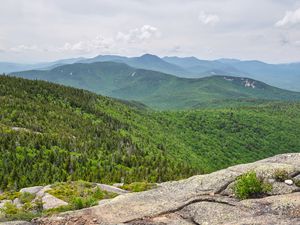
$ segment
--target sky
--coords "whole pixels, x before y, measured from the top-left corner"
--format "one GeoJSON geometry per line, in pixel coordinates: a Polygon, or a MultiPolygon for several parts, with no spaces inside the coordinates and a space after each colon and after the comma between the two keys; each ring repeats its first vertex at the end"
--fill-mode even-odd
{"type": "Polygon", "coordinates": [[[300,62],[300,1],[294,0],[83,0],[3,0],[0,7],[0,61],[21,62],[21,63],[49,61],[60,59],[76,57],[91,57],[101,54],[114,54],[130,56],[136,56],[148,53],[164,56],[195,56],[201,59],[236,58],[246,60],[260,60],[272,63],[300,62]]]}

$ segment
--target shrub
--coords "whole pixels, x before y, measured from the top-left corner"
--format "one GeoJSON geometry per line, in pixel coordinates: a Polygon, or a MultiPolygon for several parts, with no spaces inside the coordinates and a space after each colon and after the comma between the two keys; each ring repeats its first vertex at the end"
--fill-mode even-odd
{"type": "Polygon", "coordinates": [[[286,170],[282,169],[277,169],[274,174],[274,177],[276,181],[282,182],[289,178],[288,172],[286,170]]]}
{"type": "Polygon", "coordinates": [[[42,214],[31,212],[27,212],[19,210],[16,214],[6,215],[6,221],[17,221],[15,220],[24,221],[30,221],[34,218],[42,216],[40,215],[42,214]]]}
{"type": "Polygon", "coordinates": [[[300,179],[295,179],[293,180],[296,186],[299,187],[300,187],[300,179]]]}
{"type": "Polygon", "coordinates": [[[90,207],[98,204],[98,202],[95,198],[91,197],[85,198],[79,197],[75,197],[71,200],[71,204],[74,209],[80,209],[90,207]]]}
{"type": "Polygon", "coordinates": [[[22,204],[29,203],[34,199],[36,195],[28,192],[23,192],[19,197],[20,200],[22,204]]]}
{"type": "Polygon", "coordinates": [[[75,210],[76,209],[80,209],[84,208],[83,199],[84,198],[78,197],[74,197],[71,201],[71,203],[75,210]]]}
{"type": "Polygon", "coordinates": [[[43,204],[44,204],[41,197],[38,197],[34,202],[34,208],[37,212],[41,213],[43,210],[43,204]]]}
{"type": "Polygon", "coordinates": [[[18,213],[19,209],[16,206],[16,205],[10,202],[6,202],[2,208],[1,207],[0,211],[5,214],[5,216],[13,215],[18,213]]]}
{"type": "Polygon", "coordinates": [[[104,193],[98,186],[93,194],[93,197],[100,200],[104,198],[105,196],[104,197],[104,193]]]}
{"type": "Polygon", "coordinates": [[[63,212],[69,211],[74,209],[72,205],[65,205],[67,206],[62,206],[55,208],[50,209],[43,211],[43,215],[49,215],[47,216],[63,212]]]}
{"type": "Polygon", "coordinates": [[[20,196],[20,192],[10,191],[6,192],[5,192],[1,194],[0,195],[0,201],[3,200],[14,200],[14,199],[19,197],[20,196]]]}
{"type": "Polygon", "coordinates": [[[263,179],[259,178],[255,172],[251,171],[238,177],[235,184],[234,189],[235,195],[240,199],[245,199],[254,197],[258,197],[262,195],[264,195],[268,192],[272,190],[272,188],[271,184],[267,183],[264,182],[263,179]]]}

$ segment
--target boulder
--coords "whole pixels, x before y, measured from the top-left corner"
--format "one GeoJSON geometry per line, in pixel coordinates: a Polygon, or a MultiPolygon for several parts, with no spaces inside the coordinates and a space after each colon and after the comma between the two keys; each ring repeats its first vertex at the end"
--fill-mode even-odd
{"type": "Polygon", "coordinates": [[[43,187],[44,186],[33,186],[35,187],[30,187],[21,189],[20,192],[20,193],[27,192],[33,194],[35,194],[40,191],[43,187]]]}
{"type": "Polygon", "coordinates": [[[288,185],[293,185],[293,180],[287,179],[289,180],[285,180],[284,183],[288,185]]]}
{"type": "Polygon", "coordinates": [[[63,213],[55,216],[42,218],[37,221],[39,225],[48,224],[46,225],[77,224],[70,222],[81,219],[79,224],[147,224],[151,225],[170,224],[232,224],[236,225],[241,224],[259,224],[263,225],[272,224],[300,224],[300,192],[295,192],[291,193],[291,189],[289,188],[282,191],[276,195],[259,199],[245,200],[241,201],[231,196],[225,195],[224,191],[235,181],[237,177],[249,171],[254,170],[261,176],[267,180],[273,177],[275,172],[279,169],[283,169],[289,173],[295,173],[300,172],[300,153],[277,155],[270,158],[252,163],[239,165],[204,175],[197,175],[184,180],[163,183],[155,189],[138,193],[129,193],[101,203],[100,205],[77,211],[63,213]],[[96,217],[97,223],[93,222],[96,217]]]}
{"type": "Polygon", "coordinates": [[[51,190],[51,185],[48,185],[46,186],[41,189],[36,193],[36,197],[43,197],[47,191],[51,190]]]}
{"type": "Polygon", "coordinates": [[[43,209],[47,210],[50,209],[68,205],[68,203],[49,194],[50,193],[45,193],[43,197],[42,198],[43,205],[43,209]]]}
{"type": "Polygon", "coordinates": [[[283,182],[274,182],[272,185],[272,191],[269,193],[272,195],[278,195],[287,194],[295,192],[300,191],[300,188],[294,185],[289,185],[283,182]]]}
{"type": "Polygon", "coordinates": [[[300,180],[300,174],[297,175],[292,179],[296,180],[300,180]]]}
{"type": "Polygon", "coordinates": [[[19,198],[17,198],[13,200],[13,204],[14,204],[19,208],[23,207],[22,206],[22,204],[19,198]]]}
{"type": "Polygon", "coordinates": [[[105,191],[115,193],[119,195],[125,194],[130,192],[126,190],[124,190],[122,189],[117,187],[105,184],[98,184],[97,182],[96,186],[105,191]]]}
{"type": "Polygon", "coordinates": [[[113,186],[116,187],[120,188],[121,187],[125,184],[123,183],[114,183],[113,186]]]}

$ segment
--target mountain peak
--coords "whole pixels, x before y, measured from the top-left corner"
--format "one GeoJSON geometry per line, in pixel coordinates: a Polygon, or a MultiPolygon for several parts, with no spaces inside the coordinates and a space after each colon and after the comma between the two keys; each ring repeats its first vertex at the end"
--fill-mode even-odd
{"type": "Polygon", "coordinates": [[[147,53],[139,57],[142,58],[148,58],[151,59],[149,58],[154,59],[159,59],[161,58],[157,56],[152,54],[147,53]]]}

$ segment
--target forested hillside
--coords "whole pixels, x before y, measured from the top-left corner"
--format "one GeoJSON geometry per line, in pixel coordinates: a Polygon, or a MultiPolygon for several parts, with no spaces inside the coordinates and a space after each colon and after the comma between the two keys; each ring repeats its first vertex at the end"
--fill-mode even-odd
{"type": "Polygon", "coordinates": [[[300,93],[279,89],[258,81],[247,78],[224,76],[217,76],[194,79],[181,78],[155,71],[138,69],[134,68],[122,63],[110,62],[98,62],[94,63],[86,64],[79,63],[61,66],[47,71],[27,71],[15,73],[13,75],[31,79],[45,80],[88,90],[104,95],[122,99],[139,101],[153,108],[162,110],[169,109],[187,109],[205,107],[215,107],[247,105],[253,105],[253,100],[271,100],[300,101],[300,93]]]}
{"type": "Polygon", "coordinates": [[[295,103],[264,103],[264,106],[247,107],[231,109],[212,109],[175,112],[154,112],[137,103],[121,101],[97,95],[90,92],[41,81],[34,81],[0,75],[0,189],[17,189],[21,187],[42,184],[49,184],[57,181],[76,180],[80,179],[107,183],[118,182],[147,181],[158,182],[186,177],[195,174],[208,172],[238,163],[252,161],[265,157],[284,152],[300,152],[300,141],[298,136],[300,132],[300,105],[295,103]]]}

